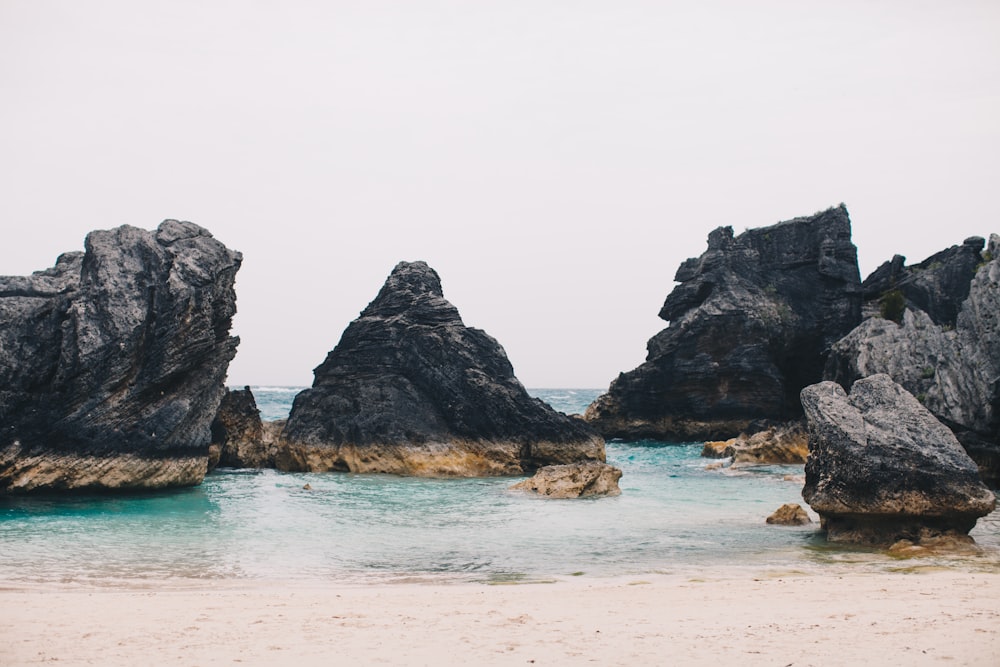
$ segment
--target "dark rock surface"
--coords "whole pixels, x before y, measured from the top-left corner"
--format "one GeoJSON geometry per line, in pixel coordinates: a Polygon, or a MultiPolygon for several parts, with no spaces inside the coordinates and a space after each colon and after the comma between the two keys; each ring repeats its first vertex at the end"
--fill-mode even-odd
{"type": "Polygon", "coordinates": [[[622,493],[617,481],[623,476],[620,469],[605,463],[594,461],[586,461],[571,464],[547,466],[540,469],[530,478],[511,486],[511,490],[526,491],[546,498],[563,499],[602,496],[616,496],[622,493]]]}
{"type": "Polygon", "coordinates": [[[315,371],[314,385],[297,396],[283,434],[284,443],[276,465],[285,470],[379,472],[419,475],[516,475],[547,465],[587,460],[604,460],[604,441],[585,423],[557,412],[540,400],[530,397],[517,379],[501,345],[481,330],[465,327],[456,308],[444,299],[438,275],[423,262],[398,264],[375,299],[345,331],[336,347],[315,371]]]}
{"type": "Polygon", "coordinates": [[[861,284],[848,214],[843,205],[817,214],[747,231],[735,237],[731,227],[718,228],[709,235],[707,252],[682,264],[674,279],[681,283],[669,294],[659,316],[671,324],[649,341],[647,361],[634,370],[620,375],[586,411],[586,418],[605,436],[675,440],[718,440],[802,416],[798,395],[802,388],[821,379],[828,348],[861,321],[861,284]]]}
{"type": "MultiPolygon", "coordinates": [[[[965,289],[952,285],[954,298],[964,295],[952,324],[936,322],[933,314],[916,308],[910,300],[899,324],[877,317],[871,317],[834,345],[825,370],[825,377],[847,387],[860,378],[879,373],[886,373],[917,397],[937,417],[954,430],[980,466],[983,478],[995,487],[1000,480],[1000,318],[1000,237],[992,235],[986,253],[981,256],[977,250],[978,263],[966,278],[965,289]]],[[[934,256],[940,257],[950,253],[957,266],[953,272],[946,264],[936,269],[944,274],[965,273],[970,263],[966,256],[971,248],[982,246],[974,239],[934,256]]]]}
{"type": "Polygon", "coordinates": [[[266,431],[250,387],[239,390],[227,390],[211,426],[213,451],[218,450],[218,456],[210,458],[210,469],[215,467],[250,468],[273,468],[276,454],[276,447],[273,441],[273,433],[266,431]]]}
{"type": "Polygon", "coordinates": [[[982,261],[981,254],[985,241],[982,237],[970,237],[961,245],[956,245],[935,254],[916,265],[905,266],[905,257],[897,255],[877,268],[862,284],[865,302],[876,303],[892,290],[898,290],[904,298],[907,307],[927,313],[935,324],[955,326],[961,305],[969,294],[971,281],[982,261]]]}
{"type": "Polygon", "coordinates": [[[951,432],[902,387],[883,373],[857,381],[848,396],[840,385],[827,381],[803,389],[801,398],[808,422],[810,455],[806,465],[806,481],[801,496],[820,516],[829,540],[888,545],[904,539],[916,542],[937,536],[966,535],[978,519],[994,510],[995,495],[980,481],[977,468],[951,432]]]}
{"type": "Polygon", "coordinates": [[[228,335],[235,309],[234,279],[242,258],[193,223],[167,220],[154,233],[128,226],[88,234],[84,252],[64,253],[53,268],[25,277],[0,277],[0,492],[82,489],[138,489],[197,484],[205,476],[211,423],[224,393],[224,379],[239,340],[228,335]]]}

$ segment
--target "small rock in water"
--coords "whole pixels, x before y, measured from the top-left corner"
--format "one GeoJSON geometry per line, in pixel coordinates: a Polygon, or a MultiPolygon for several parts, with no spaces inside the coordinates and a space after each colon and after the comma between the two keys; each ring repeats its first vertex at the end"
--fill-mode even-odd
{"type": "Polygon", "coordinates": [[[306,483],[302,488],[307,491],[312,490],[312,488],[310,484],[308,483],[306,483]]]}
{"type": "Polygon", "coordinates": [[[766,519],[766,523],[778,525],[805,525],[813,522],[805,511],[798,503],[787,503],[782,506],[766,519]]]}
{"type": "Polygon", "coordinates": [[[591,496],[616,496],[622,494],[617,482],[622,476],[622,470],[608,464],[595,461],[586,461],[572,464],[548,466],[539,469],[534,476],[510,487],[514,490],[529,491],[548,498],[577,498],[591,496]]]}

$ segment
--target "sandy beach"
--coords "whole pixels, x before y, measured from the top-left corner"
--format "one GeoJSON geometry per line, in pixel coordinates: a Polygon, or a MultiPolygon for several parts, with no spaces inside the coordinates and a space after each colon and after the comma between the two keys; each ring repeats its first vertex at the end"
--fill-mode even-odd
{"type": "Polygon", "coordinates": [[[0,639],[3,665],[59,664],[64,665],[319,665],[344,664],[427,665],[556,665],[592,663],[608,665],[818,665],[901,664],[1000,665],[1000,573],[922,569],[918,566],[907,571],[857,574],[750,573],[737,569],[718,576],[658,575],[627,579],[571,578],[549,583],[506,585],[409,583],[364,585],[313,584],[230,580],[204,583],[148,582],[133,585],[97,586],[6,583],[0,589],[0,639]]]}

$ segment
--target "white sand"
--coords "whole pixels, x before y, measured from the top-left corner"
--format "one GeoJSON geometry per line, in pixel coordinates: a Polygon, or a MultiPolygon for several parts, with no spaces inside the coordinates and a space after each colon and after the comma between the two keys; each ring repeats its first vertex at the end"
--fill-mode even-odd
{"type": "Polygon", "coordinates": [[[1000,665],[1000,573],[941,571],[909,573],[752,575],[734,569],[702,580],[680,575],[659,575],[635,579],[576,578],[554,583],[507,586],[464,584],[383,584],[360,586],[245,581],[184,585],[165,582],[141,587],[96,587],[0,584],[0,664],[5,665],[340,665],[565,665],[569,664],[646,665],[1000,665]]]}

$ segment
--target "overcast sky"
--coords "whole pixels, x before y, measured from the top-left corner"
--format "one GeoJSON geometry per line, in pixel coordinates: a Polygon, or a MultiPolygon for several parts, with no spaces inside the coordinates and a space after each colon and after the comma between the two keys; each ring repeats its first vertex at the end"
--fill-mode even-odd
{"type": "Polygon", "coordinates": [[[81,249],[87,231],[127,224],[153,229],[163,218],[191,219],[243,254],[234,331],[243,339],[228,378],[231,384],[311,384],[312,372],[400,260],[425,260],[440,273],[446,294],[467,322],[498,338],[526,386],[605,387],[617,374],[642,363],[646,340],[666,324],[656,318],[679,262],[704,252],[707,233],[723,224],[740,231],[847,203],[864,275],[897,252],[915,262],[968,236],[1000,232],[1000,1],[890,1],[479,1],[279,0],[270,1],[0,0],[0,274],[24,274],[51,266],[59,252],[81,249]]]}

